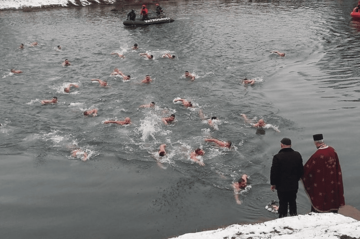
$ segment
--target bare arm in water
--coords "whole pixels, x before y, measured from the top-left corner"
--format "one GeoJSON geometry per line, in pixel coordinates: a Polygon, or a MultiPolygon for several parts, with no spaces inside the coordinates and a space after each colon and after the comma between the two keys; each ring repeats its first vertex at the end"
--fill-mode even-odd
{"type": "Polygon", "coordinates": [[[101,86],[105,87],[106,85],[107,87],[107,82],[99,79],[93,79],[90,81],[97,81],[100,85],[101,86]]]}
{"type": "Polygon", "coordinates": [[[272,51],[272,53],[275,53],[282,57],[286,56],[285,55],[285,53],[282,53],[278,51],[272,51]]]}
{"type": "Polygon", "coordinates": [[[117,55],[121,58],[125,58],[125,56],[119,53],[115,52],[110,54],[113,55],[117,55]]]}

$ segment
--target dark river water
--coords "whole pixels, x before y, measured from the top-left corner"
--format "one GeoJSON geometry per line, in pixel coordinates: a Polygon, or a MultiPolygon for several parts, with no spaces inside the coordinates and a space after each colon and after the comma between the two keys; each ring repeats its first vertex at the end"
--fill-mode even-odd
{"type": "MultiPolygon", "coordinates": [[[[294,149],[301,153],[305,162],[316,150],[312,140],[312,134],[323,133],[326,143],[335,148],[340,158],[345,188],[345,203],[360,209],[359,177],[360,65],[360,22],[352,21],[349,14],[357,1],[220,1],[183,1],[160,2],[168,16],[176,19],[173,23],[143,27],[124,27],[122,23],[130,9],[140,9],[141,1],[131,5],[129,1],[106,6],[94,5],[85,7],[53,8],[21,11],[7,10],[0,11],[0,111],[0,221],[0,238],[164,238],[239,223],[249,223],[278,217],[264,209],[266,203],[278,197],[270,190],[269,175],[273,155],[279,151],[281,138],[288,137],[292,139],[294,149]],[[231,186],[244,172],[250,176],[250,186],[240,196],[242,205],[236,204],[231,186]],[[244,112],[251,119],[262,119],[282,131],[278,132],[270,128],[260,135],[241,119],[244,112]],[[204,168],[192,162],[189,157],[190,152],[200,146],[207,153],[203,156],[204,168]],[[203,140],[209,136],[222,140],[231,140],[234,146],[227,151],[203,140]],[[199,118],[199,108],[208,117],[215,116],[219,118],[218,130],[212,128],[199,118]],[[71,148],[75,145],[90,154],[87,162],[71,157],[71,148]],[[122,120],[129,116],[133,123],[128,126],[103,124],[105,120],[115,119],[122,120]],[[130,82],[124,82],[121,77],[109,76],[115,67],[132,76],[130,82]],[[195,106],[193,110],[172,102],[178,97],[189,99],[195,106]],[[162,143],[167,144],[167,156],[157,161],[155,154],[162,143]],[[176,115],[176,122],[166,127],[160,119],[172,113],[176,115]],[[83,117],[82,111],[94,108],[100,109],[97,117],[83,117]],[[258,79],[254,86],[243,86],[240,80],[246,77],[258,79]],[[42,106],[40,101],[58,96],[58,104],[42,106]],[[95,78],[106,80],[110,87],[104,88],[90,81],[95,78]],[[69,83],[80,85],[78,89],[72,88],[69,94],[62,90],[69,83]],[[138,84],[148,74],[154,80],[150,85],[138,84]],[[186,69],[197,77],[193,82],[183,76],[186,69]],[[156,102],[155,109],[137,108],[152,101],[156,102]],[[145,52],[154,55],[154,60],[148,60],[138,55],[145,52]],[[174,60],[160,58],[166,52],[176,55],[174,60]],[[285,58],[270,53],[273,49],[286,53],[285,58]],[[12,68],[22,70],[23,74],[9,74],[12,68]],[[72,66],[64,67],[60,64],[68,58],[72,66]],[[125,59],[110,54],[114,52],[125,54],[125,59]],[[141,48],[136,51],[130,49],[135,42],[141,48]],[[24,50],[17,49],[22,42],[25,46],[24,50]],[[29,47],[36,40],[39,46],[29,47]],[[60,44],[62,51],[55,49],[60,44]]],[[[301,184],[297,200],[299,213],[307,213],[311,206],[301,184]]]]}

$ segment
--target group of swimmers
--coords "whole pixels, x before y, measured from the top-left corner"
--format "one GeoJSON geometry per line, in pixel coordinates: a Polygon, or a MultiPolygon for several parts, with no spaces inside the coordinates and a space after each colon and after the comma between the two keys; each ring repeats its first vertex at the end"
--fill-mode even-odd
{"type": "MultiPolygon", "coordinates": [[[[233,186],[236,203],[241,204],[238,193],[246,187],[248,182],[248,176],[244,173],[238,182],[233,183],[233,186]]],[[[200,156],[204,156],[205,151],[200,148],[197,148],[189,154],[191,160],[201,166],[205,166],[205,165],[200,156]]],[[[258,129],[266,128],[267,125],[263,119],[261,119],[254,123],[244,114],[241,114],[245,122],[258,129]]],[[[213,138],[206,138],[205,142],[213,143],[220,147],[230,149],[232,145],[231,141],[223,141],[213,138]]],[[[87,152],[77,147],[72,147],[71,157],[80,157],[82,161],[86,161],[88,157],[87,152]]],[[[217,117],[214,116],[209,119],[205,117],[201,109],[199,109],[199,115],[202,120],[206,120],[208,125],[215,129],[217,117]]],[[[102,123],[106,124],[110,124],[127,125],[131,124],[131,119],[127,117],[123,120],[107,120],[102,123]]],[[[110,75],[118,75],[122,77],[124,81],[128,81],[132,78],[130,75],[126,75],[116,67],[110,75]]],[[[161,121],[166,125],[171,124],[175,119],[175,114],[171,114],[170,116],[161,118],[161,121]]],[[[185,99],[175,99],[174,102],[180,102],[185,108],[193,107],[192,102],[185,99]]],[[[98,109],[90,109],[83,112],[83,116],[97,116],[98,109]]],[[[163,158],[166,154],[166,144],[161,144],[159,148],[158,155],[163,158]]],[[[44,105],[49,104],[56,104],[58,100],[55,95],[51,100],[42,100],[40,103],[44,105]]],[[[70,93],[71,87],[79,88],[79,85],[71,83],[64,88],[64,93],[70,93]]],[[[107,82],[100,79],[91,79],[92,82],[98,82],[100,87],[107,87],[107,82]]],[[[194,81],[196,76],[187,71],[185,71],[184,77],[194,81]]],[[[255,79],[250,79],[244,78],[241,83],[252,85],[255,83],[255,79]]],[[[148,74],[140,83],[148,84],[153,81],[148,74]]],[[[155,108],[155,102],[151,102],[150,104],[141,105],[139,108],[155,108]]],[[[141,53],[138,55],[145,57],[150,60],[154,59],[153,56],[147,53],[141,53]]],[[[167,53],[161,56],[164,58],[174,59],[175,55],[167,53]]],[[[66,67],[71,65],[68,59],[65,59],[61,66],[66,67]]],[[[281,57],[285,57],[285,54],[278,51],[270,52],[277,54],[281,57]]],[[[20,70],[11,69],[11,72],[15,74],[19,74],[23,72],[20,70]]],[[[125,58],[124,55],[117,53],[110,53],[113,55],[117,55],[121,58],[125,58]]],[[[134,44],[131,50],[138,50],[138,44],[134,44]]],[[[39,44],[36,42],[30,44],[31,48],[39,44]]],[[[24,44],[21,44],[19,48],[24,50],[24,44]]],[[[275,131],[280,132],[276,127],[272,127],[275,131]]],[[[61,46],[57,46],[57,50],[61,50],[61,46]]]]}

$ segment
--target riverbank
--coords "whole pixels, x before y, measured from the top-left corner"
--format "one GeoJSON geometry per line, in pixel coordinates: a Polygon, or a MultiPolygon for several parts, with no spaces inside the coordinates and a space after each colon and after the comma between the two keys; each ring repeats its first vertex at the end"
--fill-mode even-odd
{"type": "Polygon", "coordinates": [[[235,224],[227,227],[215,230],[187,234],[173,238],[182,239],[215,239],[222,238],[226,239],[245,238],[259,239],[264,238],[329,238],[353,239],[360,238],[360,213],[357,209],[347,205],[341,209],[339,214],[328,213],[320,214],[316,214],[312,213],[295,217],[288,217],[255,224],[239,225],[235,224]]]}

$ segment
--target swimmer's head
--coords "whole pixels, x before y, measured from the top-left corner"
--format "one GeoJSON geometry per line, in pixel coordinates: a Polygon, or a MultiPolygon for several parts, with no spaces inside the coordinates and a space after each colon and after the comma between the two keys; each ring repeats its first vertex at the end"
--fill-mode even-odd
{"type": "Polygon", "coordinates": [[[226,147],[231,148],[232,142],[231,141],[227,141],[226,143],[226,147]]]}
{"type": "Polygon", "coordinates": [[[129,75],[126,76],[130,79],[132,77],[129,75]]]}
{"type": "Polygon", "coordinates": [[[61,46],[59,45],[56,47],[59,49],[61,49],[61,46]]]}
{"type": "Polygon", "coordinates": [[[153,59],[153,55],[150,55],[150,58],[153,59]]]}
{"type": "Polygon", "coordinates": [[[189,72],[187,71],[185,71],[185,76],[188,76],[189,74],[189,72]]]}
{"type": "Polygon", "coordinates": [[[259,126],[261,127],[265,126],[265,123],[263,119],[260,119],[258,122],[259,126]]]}
{"type": "Polygon", "coordinates": [[[138,43],[137,45],[135,42],[134,47],[138,47],[138,43]]]}
{"type": "Polygon", "coordinates": [[[204,155],[205,152],[201,149],[199,148],[198,147],[195,151],[196,154],[199,155],[204,155]]]}
{"type": "Polygon", "coordinates": [[[163,157],[165,154],[164,150],[163,152],[162,150],[159,154],[159,156],[163,157]]]}
{"type": "Polygon", "coordinates": [[[216,120],[218,118],[214,116],[210,119],[212,120],[216,120]]]}
{"type": "Polygon", "coordinates": [[[69,93],[70,91],[70,89],[68,88],[64,88],[64,92],[69,93]]]}
{"type": "Polygon", "coordinates": [[[170,116],[175,118],[175,114],[170,114],[172,115],[170,116]]]}
{"type": "Polygon", "coordinates": [[[241,178],[238,180],[239,188],[244,189],[247,185],[244,179],[242,178],[241,178]]]}
{"type": "Polygon", "coordinates": [[[190,103],[189,101],[189,107],[192,107],[193,106],[191,101],[190,103]]]}
{"type": "Polygon", "coordinates": [[[155,102],[151,102],[150,105],[151,107],[155,106],[155,102]]]}
{"type": "Polygon", "coordinates": [[[57,97],[54,97],[52,98],[57,100],[57,97]]]}
{"type": "Polygon", "coordinates": [[[132,120],[128,117],[126,117],[125,120],[126,123],[128,123],[132,120]]]}
{"type": "Polygon", "coordinates": [[[175,55],[172,55],[172,58],[175,58],[175,55]]]}
{"type": "Polygon", "coordinates": [[[83,111],[85,112],[83,113],[85,116],[89,114],[88,113],[87,111],[83,111]]]}

